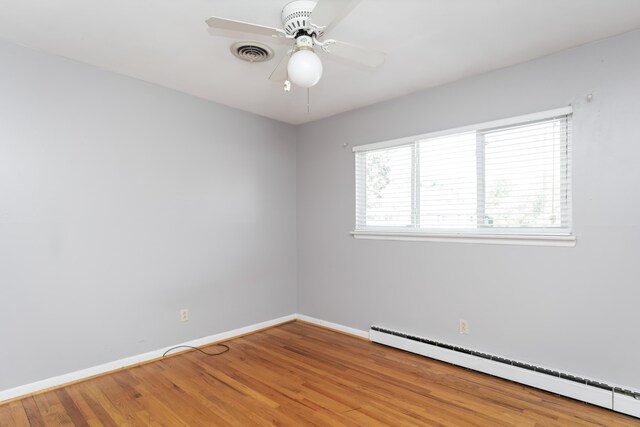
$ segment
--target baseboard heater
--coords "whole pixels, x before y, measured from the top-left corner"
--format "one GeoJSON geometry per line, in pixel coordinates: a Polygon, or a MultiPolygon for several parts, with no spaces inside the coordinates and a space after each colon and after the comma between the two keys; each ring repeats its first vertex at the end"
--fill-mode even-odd
{"type": "Polygon", "coordinates": [[[377,326],[371,326],[369,333],[371,341],[400,349],[506,379],[596,405],[640,418],[640,392],[540,367],[443,343],[397,331],[387,329],[377,326]]]}

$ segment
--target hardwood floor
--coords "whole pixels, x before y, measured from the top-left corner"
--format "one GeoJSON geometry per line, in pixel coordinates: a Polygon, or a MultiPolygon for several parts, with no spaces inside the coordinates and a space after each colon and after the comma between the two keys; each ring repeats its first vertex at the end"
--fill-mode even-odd
{"type": "Polygon", "coordinates": [[[0,406],[0,426],[249,426],[253,425],[320,426],[392,425],[397,426],[431,425],[446,426],[640,426],[640,420],[513,383],[299,322],[295,322],[226,342],[232,348],[227,354],[214,357],[192,352],[107,375],[29,397],[0,406]]]}

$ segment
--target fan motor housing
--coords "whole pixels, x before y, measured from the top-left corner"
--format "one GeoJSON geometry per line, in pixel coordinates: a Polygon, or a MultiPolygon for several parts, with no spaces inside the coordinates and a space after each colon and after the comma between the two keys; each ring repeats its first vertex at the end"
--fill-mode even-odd
{"type": "Polygon", "coordinates": [[[284,29],[288,35],[295,36],[299,34],[305,34],[310,35],[315,32],[316,37],[320,37],[325,32],[311,29],[309,23],[309,17],[316,4],[316,1],[310,0],[295,0],[285,5],[281,16],[284,29]]]}

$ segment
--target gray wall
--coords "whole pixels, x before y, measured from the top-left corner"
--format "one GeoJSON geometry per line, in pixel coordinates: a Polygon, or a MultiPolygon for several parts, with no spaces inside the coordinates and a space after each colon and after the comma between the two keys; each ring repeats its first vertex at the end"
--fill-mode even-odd
{"type": "Polygon", "coordinates": [[[628,386],[640,389],[640,370],[637,366],[640,350],[640,334],[636,328],[640,304],[638,265],[640,242],[638,215],[640,208],[640,137],[638,131],[640,100],[640,33],[635,32],[519,65],[298,127],[298,299],[300,313],[361,329],[376,324],[628,386]],[[354,228],[354,155],[343,144],[357,145],[434,131],[559,107],[574,104],[574,224],[578,240],[576,248],[497,246],[474,244],[353,240],[348,233],[354,228]],[[467,336],[458,335],[458,319],[468,319],[471,333],[467,336]],[[593,103],[585,102],[586,94],[594,93],[593,103]]]}
{"type": "Polygon", "coordinates": [[[296,128],[66,60],[0,42],[0,326],[0,390],[295,312],[362,329],[373,323],[640,389],[640,370],[635,367],[640,342],[635,326],[640,296],[636,275],[640,233],[637,224],[640,143],[636,125],[640,103],[640,33],[633,33],[296,128]],[[342,144],[363,144],[559,107],[574,104],[574,222],[579,244],[574,248],[564,248],[354,240],[349,235],[354,223],[354,158],[342,144]],[[456,333],[459,318],[470,320],[470,336],[456,333]],[[178,310],[190,308],[191,321],[178,323],[178,310]],[[592,104],[584,101],[588,92],[595,94],[592,104]]]}
{"type": "Polygon", "coordinates": [[[296,312],[296,281],[295,128],[71,61],[0,42],[0,390],[296,312]],[[186,323],[178,322],[180,308],[190,308],[191,320],[186,323]]]}

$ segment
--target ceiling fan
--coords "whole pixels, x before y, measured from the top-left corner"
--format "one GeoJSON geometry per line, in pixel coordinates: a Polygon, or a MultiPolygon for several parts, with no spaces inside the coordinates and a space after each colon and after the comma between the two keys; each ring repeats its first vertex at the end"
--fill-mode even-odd
{"type": "Polygon", "coordinates": [[[268,79],[275,81],[284,81],[285,91],[289,91],[292,83],[298,87],[309,88],[318,83],[322,76],[323,65],[316,53],[316,48],[326,53],[360,64],[371,67],[376,67],[384,63],[385,53],[331,39],[324,39],[325,34],[332,25],[347,14],[361,0],[295,0],[285,5],[281,14],[282,28],[271,27],[213,16],[205,21],[211,28],[239,31],[262,35],[292,39],[294,43],[292,49],[283,57],[268,79]]]}

